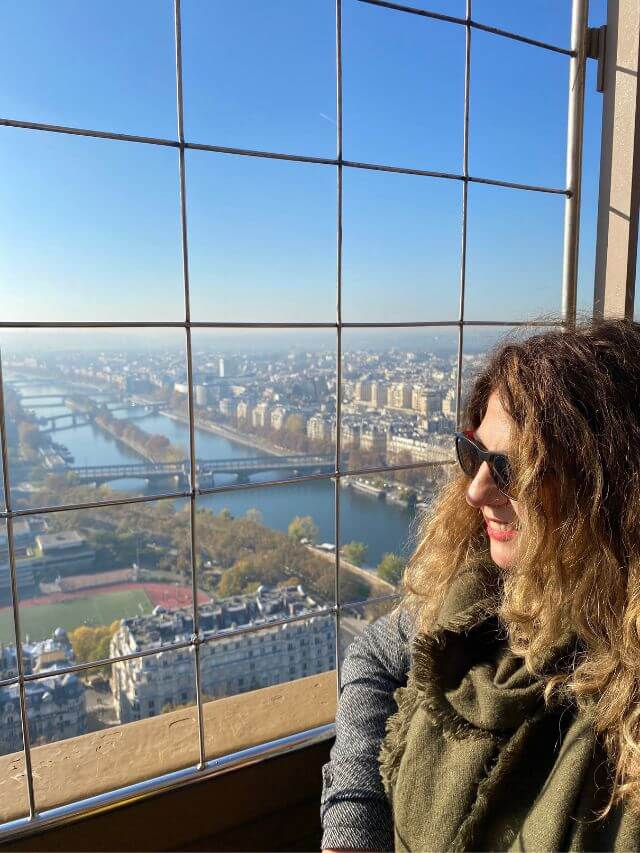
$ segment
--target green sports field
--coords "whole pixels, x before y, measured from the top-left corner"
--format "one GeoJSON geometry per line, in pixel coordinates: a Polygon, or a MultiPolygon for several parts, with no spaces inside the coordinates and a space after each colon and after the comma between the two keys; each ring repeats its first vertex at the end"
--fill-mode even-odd
{"type": "MultiPolygon", "coordinates": [[[[55,628],[61,627],[69,631],[81,625],[93,626],[109,624],[118,619],[151,612],[153,604],[142,589],[130,589],[83,597],[57,603],[25,606],[19,610],[23,635],[33,642],[50,637],[55,628]]],[[[0,612],[0,643],[14,643],[12,608],[3,608],[0,612]]]]}

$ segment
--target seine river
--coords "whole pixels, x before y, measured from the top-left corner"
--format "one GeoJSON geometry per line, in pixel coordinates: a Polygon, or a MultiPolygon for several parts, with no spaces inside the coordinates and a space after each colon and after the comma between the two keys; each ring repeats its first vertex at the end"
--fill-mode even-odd
{"type": "MultiPolygon", "coordinates": [[[[266,525],[285,531],[294,516],[311,516],[319,529],[318,541],[334,543],[334,489],[332,481],[311,481],[271,487],[238,490],[198,498],[198,504],[217,512],[226,507],[236,516],[242,515],[250,508],[258,508],[266,525]]],[[[354,540],[365,542],[369,549],[364,565],[376,566],[384,552],[395,552],[406,556],[411,549],[410,532],[413,513],[401,506],[357,492],[350,488],[342,488],[340,503],[341,525],[340,538],[342,543],[354,540]]],[[[76,466],[141,462],[138,455],[92,424],[53,432],[54,441],[67,447],[74,457],[76,466]]],[[[264,455],[263,451],[203,430],[196,430],[196,456],[202,459],[231,459],[264,455]]],[[[164,435],[173,443],[187,449],[189,437],[188,426],[158,413],[136,421],[146,432],[164,435]]],[[[35,384],[19,388],[22,394],[69,393],[69,387],[35,384]]],[[[145,485],[139,481],[117,481],[112,487],[136,494],[144,493],[145,485]]],[[[68,410],[59,405],[43,408],[44,399],[36,412],[40,416],[64,413],[68,410]]],[[[275,466],[272,471],[252,476],[252,482],[275,479],[281,475],[275,466]]],[[[216,486],[225,484],[224,478],[216,478],[216,486]]],[[[225,482],[234,482],[234,476],[228,476],[225,482]]]]}

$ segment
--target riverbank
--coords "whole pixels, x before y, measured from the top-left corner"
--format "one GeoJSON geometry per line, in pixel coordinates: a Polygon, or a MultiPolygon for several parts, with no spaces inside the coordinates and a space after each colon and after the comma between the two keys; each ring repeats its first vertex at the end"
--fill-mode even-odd
{"type": "MultiPolygon", "coordinates": [[[[348,561],[340,553],[340,571],[357,576],[357,578],[366,582],[369,588],[369,593],[372,598],[383,596],[398,592],[398,590],[391,584],[378,577],[375,571],[362,568],[348,561]]],[[[321,557],[335,566],[335,553],[324,550],[312,545],[306,545],[307,549],[315,555],[321,557]]]]}
{"type": "MultiPolygon", "coordinates": [[[[209,433],[215,434],[234,442],[265,451],[271,455],[278,456],[286,456],[293,452],[289,449],[278,447],[263,439],[243,433],[232,427],[222,425],[196,417],[194,423],[195,427],[209,433]]],[[[188,416],[168,411],[160,411],[160,415],[185,424],[189,425],[189,420],[188,416]]]]}

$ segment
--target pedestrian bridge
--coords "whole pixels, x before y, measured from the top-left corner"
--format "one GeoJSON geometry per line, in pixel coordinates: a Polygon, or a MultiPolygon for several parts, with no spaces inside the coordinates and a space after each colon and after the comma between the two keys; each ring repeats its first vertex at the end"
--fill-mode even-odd
{"type": "MultiPolygon", "coordinates": [[[[307,454],[297,454],[284,456],[266,455],[255,457],[231,459],[196,460],[196,477],[200,487],[214,487],[216,475],[235,474],[238,482],[249,482],[251,475],[276,470],[281,471],[286,470],[294,474],[302,474],[331,471],[335,468],[334,456],[307,454]]],[[[174,462],[150,462],[97,466],[71,466],[67,470],[77,482],[84,484],[103,484],[125,479],[137,479],[146,481],[149,485],[167,482],[180,485],[189,485],[190,464],[188,460],[174,462]]]]}

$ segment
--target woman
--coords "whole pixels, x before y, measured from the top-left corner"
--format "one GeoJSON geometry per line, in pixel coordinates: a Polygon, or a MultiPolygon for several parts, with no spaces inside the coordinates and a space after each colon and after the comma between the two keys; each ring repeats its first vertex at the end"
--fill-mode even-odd
{"type": "Polygon", "coordinates": [[[499,345],[475,383],[466,405],[465,431],[455,437],[461,473],[446,485],[423,522],[418,545],[405,572],[403,604],[372,626],[351,646],[343,667],[343,690],[336,721],[336,742],[323,773],[323,849],[478,850],[638,850],[640,840],[640,329],[626,321],[599,321],[499,345]]]}

